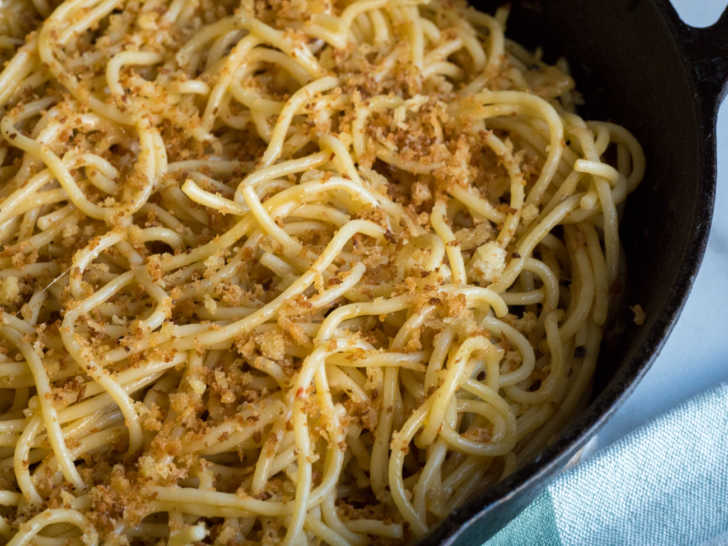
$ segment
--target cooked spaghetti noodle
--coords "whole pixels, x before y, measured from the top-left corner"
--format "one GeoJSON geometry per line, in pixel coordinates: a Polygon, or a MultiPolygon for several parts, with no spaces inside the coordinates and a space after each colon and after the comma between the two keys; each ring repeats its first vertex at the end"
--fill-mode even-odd
{"type": "Polygon", "coordinates": [[[538,453],[588,398],[612,290],[620,273],[619,208],[643,176],[641,147],[625,129],[610,123],[582,120],[574,111],[579,99],[564,60],[552,66],[505,37],[506,8],[489,17],[455,0],[274,0],[264,1],[162,0],[6,0],[0,9],[0,52],[6,61],[0,77],[0,244],[0,539],[11,544],[333,544],[399,543],[418,539],[484,484],[496,482],[538,453]]]}

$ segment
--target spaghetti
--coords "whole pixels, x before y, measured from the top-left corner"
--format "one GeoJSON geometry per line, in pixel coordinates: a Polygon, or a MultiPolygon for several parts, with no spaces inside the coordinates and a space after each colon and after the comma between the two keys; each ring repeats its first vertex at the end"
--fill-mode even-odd
{"type": "Polygon", "coordinates": [[[165,0],[6,0],[0,9],[0,52],[7,61],[0,75],[0,305],[0,536],[10,544],[333,544],[399,543],[418,539],[483,484],[496,482],[538,453],[587,399],[614,284],[620,273],[619,208],[644,175],[641,145],[624,129],[611,123],[582,120],[574,111],[580,100],[564,60],[552,67],[504,36],[507,8],[489,17],[456,0],[277,0],[261,1],[165,0]]]}

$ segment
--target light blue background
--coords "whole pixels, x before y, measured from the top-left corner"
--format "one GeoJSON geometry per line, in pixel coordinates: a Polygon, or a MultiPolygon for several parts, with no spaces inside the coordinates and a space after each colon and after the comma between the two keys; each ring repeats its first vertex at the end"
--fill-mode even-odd
{"type": "MultiPolygon", "coordinates": [[[[728,379],[728,99],[722,104],[718,118],[718,183],[713,224],[706,254],[695,284],[680,318],[662,352],[628,401],[603,428],[597,439],[597,448],[604,447],[644,422],[674,406],[681,401],[728,379]]],[[[672,0],[684,21],[695,26],[707,26],[716,21],[722,11],[728,4],[728,0],[672,0]]]]}

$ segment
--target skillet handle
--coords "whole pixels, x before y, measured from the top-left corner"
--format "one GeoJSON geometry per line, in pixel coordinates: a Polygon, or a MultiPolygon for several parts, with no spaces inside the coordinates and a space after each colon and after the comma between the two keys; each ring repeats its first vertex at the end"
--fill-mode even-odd
{"type": "Polygon", "coordinates": [[[685,56],[694,80],[695,89],[703,108],[704,121],[714,123],[718,106],[728,90],[728,6],[714,25],[703,28],[698,28],[687,25],[680,18],[668,0],[655,0],[659,4],[664,4],[664,12],[672,22],[677,41],[685,56]]]}

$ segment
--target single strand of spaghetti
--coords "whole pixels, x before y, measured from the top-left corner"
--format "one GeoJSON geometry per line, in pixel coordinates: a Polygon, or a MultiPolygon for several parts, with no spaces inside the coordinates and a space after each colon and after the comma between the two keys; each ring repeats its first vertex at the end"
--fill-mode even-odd
{"type": "Polygon", "coordinates": [[[572,261],[572,280],[571,301],[566,318],[560,329],[560,333],[563,339],[567,339],[574,335],[582,326],[592,309],[595,295],[595,283],[591,265],[583,240],[583,236],[576,227],[568,227],[564,230],[572,261]]]}
{"type": "Polygon", "coordinates": [[[5,105],[13,95],[24,78],[33,72],[36,66],[35,56],[37,51],[37,40],[35,35],[30,35],[30,40],[20,48],[8,62],[0,73],[0,107],[5,105]]]}
{"type": "Polygon", "coordinates": [[[157,226],[141,229],[132,229],[130,233],[130,242],[137,244],[144,244],[148,242],[158,241],[162,242],[171,247],[173,251],[181,251],[185,245],[184,239],[175,231],[164,227],[157,226]]]}
{"type": "Polygon", "coordinates": [[[355,264],[340,283],[318,294],[309,300],[313,308],[325,307],[333,303],[340,298],[354,286],[359,283],[366,270],[366,266],[360,262],[355,264]]]}
{"type": "MultiPolygon", "coordinates": [[[[311,493],[311,503],[318,504],[331,495],[335,494],[336,486],[340,479],[342,469],[344,464],[345,454],[342,446],[345,440],[344,428],[341,419],[341,414],[344,410],[342,405],[335,406],[331,394],[324,363],[321,362],[314,374],[314,381],[316,388],[316,399],[321,409],[321,413],[328,437],[328,446],[323,471],[323,475],[319,484],[311,493]]],[[[342,529],[344,533],[348,532],[342,529]]]]}
{"type": "Polygon", "coordinates": [[[431,223],[434,230],[446,246],[446,252],[449,261],[454,284],[466,284],[467,278],[463,257],[456,239],[450,227],[445,220],[446,213],[445,208],[445,204],[442,200],[438,200],[433,207],[430,217],[431,223]]]}
{"type": "MultiPolygon", "coordinates": [[[[557,275],[543,262],[529,256],[524,263],[523,270],[535,273],[540,279],[542,283],[541,289],[544,296],[541,316],[557,308],[559,297],[559,280],[557,275]]],[[[505,299],[509,293],[506,292],[503,296],[505,299]]]]}
{"type": "Polygon", "coordinates": [[[242,161],[218,157],[214,157],[210,159],[195,159],[176,161],[168,164],[167,173],[175,173],[191,171],[198,171],[202,170],[217,175],[230,175],[239,172],[249,172],[253,167],[253,162],[249,161],[242,161]]]}
{"type": "MultiPolygon", "coordinates": [[[[253,476],[251,482],[250,490],[253,495],[259,495],[264,489],[268,480],[271,475],[271,469],[276,453],[280,446],[284,433],[284,422],[282,419],[273,423],[261,448],[255,467],[253,476]]],[[[284,384],[280,382],[281,388],[284,388],[284,384]]]]}
{"type": "Polygon", "coordinates": [[[120,229],[114,229],[101,236],[94,238],[86,244],[86,246],[74,253],[71,266],[72,267],[69,279],[69,286],[72,294],[77,299],[82,297],[82,288],[81,284],[84,271],[93,260],[97,259],[100,254],[105,250],[115,245],[123,239],[125,235],[124,231],[120,229]]]}
{"type": "Polygon", "coordinates": [[[303,204],[290,213],[290,218],[302,218],[316,220],[329,223],[339,227],[351,220],[350,215],[334,207],[322,204],[303,204]]]}
{"type": "Polygon", "coordinates": [[[13,491],[5,490],[0,490],[0,505],[5,506],[17,506],[20,502],[22,498],[21,494],[13,491]]]}
{"type": "Polygon", "coordinates": [[[560,185],[549,200],[547,204],[542,208],[541,213],[543,215],[548,214],[552,209],[566,198],[574,193],[583,177],[582,174],[576,171],[572,171],[560,185]]]}
{"type": "Polygon", "coordinates": [[[326,368],[328,380],[332,390],[337,390],[345,392],[351,399],[358,403],[370,403],[371,401],[369,397],[357,382],[339,368],[331,364],[331,359],[327,359],[327,363],[326,368]]]}
{"type": "MultiPolygon", "coordinates": [[[[162,204],[169,210],[174,210],[176,215],[182,220],[193,226],[195,222],[204,227],[210,226],[210,216],[208,212],[197,207],[193,207],[191,202],[187,199],[183,191],[177,186],[168,185],[161,189],[162,204]]],[[[195,226],[198,230],[200,227],[195,226]]]]}
{"type": "Polygon", "coordinates": [[[456,184],[447,186],[446,191],[471,211],[475,213],[479,216],[497,224],[503,222],[506,217],[503,213],[499,211],[487,200],[481,197],[475,189],[463,187],[456,184]]]}
{"type": "Polygon", "coordinates": [[[386,523],[382,521],[373,519],[356,519],[346,521],[347,527],[353,531],[358,533],[375,536],[379,536],[395,540],[402,539],[404,535],[403,529],[401,523],[386,523]]]}
{"type": "Polygon", "coordinates": [[[325,13],[316,14],[306,26],[306,33],[315,38],[322,40],[336,49],[345,49],[347,42],[347,36],[340,32],[340,20],[334,16],[325,13]]]}
{"type": "Polygon", "coordinates": [[[285,546],[291,545],[302,530],[312,485],[311,444],[306,414],[302,406],[303,401],[306,396],[305,392],[308,386],[314,368],[323,365],[327,351],[323,349],[317,349],[302,363],[302,369],[294,386],[295,392],[293,399],[293,424],[297,455],[297,462],[296,483],[293,513],[287,524],[286,534],[283,540],[285,546]]]}
{"type": "MultiPolygon", "coordinates": [[[[253,88],[243,87],[241,81],[237,79],[230,85],[230,91],[232,95],[236,100],[250,109],[252,115],[262,116],[261,119],[265,121],[267,116],[277,116],[283,108],[285,103],[278,100],[274,100],[264,97],[253,88]]],[[[261,131],[259,127],[259,133],[265,134],[270,131],[261,131]]]]}
{"type": "MultiPolygon", "coordinates": [[[[452,328],[448,327],[436,334],[433,340],[433,348],[428,362],[427,369],[424,381],[424,389],[426,393],[434,389],[439,381],[439,372],[442,368],[452,345],[455,334],[452,328]]],[[[418,447],[425,447],[418,443],[418,447]]]]}
{"type": "Polygon", "coordinates": [[[501,414],[492,412],[490,404],[473,400],[457,400],[457,408],[459,412],[470,413],[480,415],[493,424],[494,437],[487,442],[481,442],[470,439],[454,430],[448,423],[444,423],[439,434],[451,449],[476,457],[505,455],[513,449],[516,443],[516,434],[506,434],[506,424],[501,414]]]}
{"type": "Polygon", "coordinates": [[[84,487],[84,483],[77,470],[66,446],[60,426],[57,413],[52,401],[52,395],[50,382],[48,376],[41,360],[35,349],[14,329],[7,327],[0,327],[0,333],[17,347],[23,356],[34,377],[35,385],[40,405],[41,414],[50,445],[66,479],[79,489],[84,487]]]}
{"type": "Polygon", "coordinates": [[[302,65],[288,54],[272,49],[264,47],[257,47],[251,51],[249,58],[252,61],[260,61],[273,64],[283,69],[301,85],[304,85],[311,80],[311,75],[309,71],[305,69],[302,65]]]}
{"type": "Polygon", "coordinates": [[[399,169],[416,174],[429,174],[445,165],[440,161],[430,161],[429,158],[423,158],[421,161],[408,159],[380,144],[376,144],[376,157],[382,161],[399,169]]]}
{"type": "Polygon", "coordinates": [[[527,378],[532,372],[535,366],[535,355],[533,347],[526,337],[520,332],[508,324],[492,316],[488,316],[483,319],[481,325],[486,329],[494,333],[505,336],[511,344],[521,353],[522,361],[521,366],[515,370],[500,375],[500,386],[506,386],[515,384],[527,378]]]}
{"type": "Polygon", "coordinates": [[[49,229],[74,211],[76,207],[72,204],[68,204],[40,217],[36,223],[39,230],[44,231],[49,229]]]}
{"type": "Polygon", "coordinates": [[[204,455],[213,455],[234,449],[236,445],[242,444],[246,440],[286,413],[284,406],[279,398],[273,396],[269,396],[260,401],[255,410],[244,410],[238,413],[244,418],[257,416],[259,420],[241,427],[242,420],[227,420],[205,431],[200,440],[194,446],[190,445],[182,450],[189,453],[198,452],[204,455]]]}
{"type": "Polygon", "coordinates": [[[12,314],[8,313],[4,311],[0,311],[0,323],[8,325],[19,332],[26,335],[33,335],[36,333],[35,328],[28,323],[24,320],[12,314]]]}
{"type": "Polygon", "coordinates": [[[605,248],[606,268],[610,285],[616,281],[618,273],[619,263],[619,218],[609,185],[605,180],[596,178],[595,182],[600,201],[602,205],[603,227],[605,248]]]}
{"type": "Polygon", "coordinates": [[[145,336],[141,340],[137,340],[132,344],[109,351],[104,356],[105,363],[109,364],[123,360],[152,347],[156,347],[166,343],[170,342],[168,346],[181,350],[189,350],[189,348],[181,348],[176,345],[170,340],[192,336],[210,330],[210,324],[191,324],[179,325],[171,324],[166,327],[158,331],[153,332],[145,336]]]}
{"type": "Polygon", "coordinates": [[[474,306],[480,303],[486,303],[495,313],[496,317],[504,317],[508,312],[508,308],[499,294],[490,289],[472,285],[459,286],[445,285],[442,288],[446,293],[461,294],[466,297],[466,303],[469,307],[474,306]]]}
{"type": "Polygon", "coordinates": [[[36,325],[41,311],[44,304],[46,300],[47,292],[43,290],[44,291],[35,292],[28,301],[26,305],[30,311],[30,316],[26,318],[28,323],[34,326],[36,325]]]}
{"type": "Polygon", "coordinates": [[[98,535],[94,526],[79,511],[70,509],[57,508],[55,509],[48,509],[42,512],[21,525],[18,531],[10,540],[6,546],[23,546],[30,543],[40,532],[44,528],[50,525],[66,523],[77,527],[83,532],[82,541],[86,546],[96,546],[98,543],[98,535]]]}
{"type": "Polygon", "coordinates": [[[119,186],[110,178],[104,174],[94,169],[86,169],[86,173],[87,180],[97,188],[111,195],[115,195],[119,190],[119,186]]]}
{"type": "Polygon", "coordinates": [[[167,157],[165,145],[159,132],[146,120],[142,120],[136,126],[139,139],[140,150],[135,167],[136,173],[140,174],[143,181],[141,188],[133,184],[129,191],[133,191],[133,198],[124,195],[124,202],[116,214],[130,215],[137,212],[147,201],[151,195],[159,179],[164,175],[167,165],[167,157]]]}
{"type": "Polygon", "coordinates": [[[164,321],[171,316],[173,305],[172,299],[160,285],[152,280],[146,266],[137,266],[132,269],[137,283],[155,300],[157,304],[153,311],[145,319],[139,319],[139,326],[144,329],[153,330],[161,326],[164,321]]]}
{"type": "Polygon", "coordinates": [[[592,319],[597,326],[603,326],[607,318],[609,299],[609,290],[608,275],[598,233],[592,224],[585,223],[578,226],[586,239],[587,253],[591,262],[591,267],[594,280],[595,290],[594,303],[592,313],[592,319]]]}
{"type": "Polygon", "coordinates": [[[209,86],[204,81],[200,80],[187,80],[187,81],[179,83],[172,87],[172,91],[182,94],[196,94],[205,96],[209,94],[210,90],[209,86]]]}
{"type": "Polygon", "coordinates": [[[422,71],[423,78],[429,78],[436,75],[445,76],[453,80],[461,80],[464,78],[465,72],[458,66],[452,63],[445,61],[438,62],[435,62],[424,67],[422,71]]]}
{"type": "Polygon", "coordinates": [[[415,536],[423,536],[428,530],[426,520],[422,520],[420,516],[408,499],[403,480],[402,470],[405,456],[409,449],[409,445],[417,432],[424,424],[426,417],[432,406],[432,399],[429,399],[410,415],[400,430],[391,435],[391,456],[388,463],[388,474],[389,488],[394,502],[400,513],[409,524],[415,536]]]}
{"type": "Polygon", "coordinates": [[[303,528],[322,541],[326,544],[330,544],[333,546],[347,546],[351,543],[330,527],[325,524],[319,519],[309,515],[304,520],[303,528]]]}
{"type": "Polygon", "coordinates": [[[374,434],[374,443],[372,447],[369,469],[371,488],[379,502],[387,502],[392,495],[392,483],[388,483],[389,453],[396,399],[398,394],[398,368],[385,368],[381,391],[381,400],[377,424],[374,434]],[[387,491],[387,485],[391,487],[387,491]]]}
{"type": "Polygon", "coordinates": [[[162,57],[159,53],[151,51],[123,51],[113,56],[106,65],[106,70],[105,74],[108,87],[111,93],[119,97],[124,96],[124,89],[119,80],[121,69],[127,65],[135,65],[148,66],[156,64],[162,61],[162,57]]]}
{"type": "Polygon", "coordinates": [[[426,18],[422,18],[421,25],[422,23],[423,33],[426,38],[430,43],[435,44],[441,42],[442,34],[438,26],[431,20],[426,18]]]}
{"type": "Polygon", "coordinates": [[[564,365],[564,349],[558,327],[558,317],[561,312],[553,311],[545,317],[544,324],[548,349],[550,357],[549,364],[549,373],[547,377],[541,380],[539,387],[534,391],[528,391],[516,385],[509,386],[504,389],[508,397],[520,403],[527,404],[538,404],[546,402],[553,398],[559,384],[566,380],[566,369],[564,365]]]}
{"type": "Polygon", "coordinates": [[[27,502],[32,505],[37,505],[42,503],[42,499],[39,494],[32,481],[30,474],[29,465],[25,462],[30,460],[29,456],[34,437],[38,434],[43,422],[40,416],[36,414],[29,421],[17,441],[13,455],[13,467],[17,484],[27,502]]]}
{"type": "Polygon", "coordinates": [[[334,155],[334,163],[339,165],[339,170],[343,172],[346,176],[356,183],[363,184],[352,158],[348,151],[347,147],[339,139],[332,135],[324,135],[320,137],[319,141],[323,149],[329,149],[334,155]]]}
{"type": "Polygon", "coordinates": [[[250,230],[252,222],[248,217],[242,219],[226,232],[218,236],[212,241],[196,247],[186,253],[175,255],[169,255],[167,254],[162,257],[161,264],[163,271],[168,272],[203,260],[219,251],[230,247],[250,230]]]}
{"type": "Polygon", "coordinates": [[[269,143],[259,163],[264,167],[268,167],[280,156],[284,139],[294,117],[307,101],[311,100],[315,95],[332,89],[339,83],[338,79],[332,76],[325,76],[325,77],[315,80],[299,89],[288,99],[277,120],[269,143]]]}
{"type": "Polygon", "coordinates": [[[326,496],[320,506],[324,522],[346,540],[347,544],[360,545],[367,544],[367,538],[347,527],[349,522],[343,522],[339,516],[336,505],[336,493],[334,492],[326,496]]]}
{"type": "Polygon", "coordinates": [[[609,181],[612,186],[616,185],[622,174],[609,164],[594,160],[578,159],[574,164],[574,170],[583,173],[589,174],[603,178],[609,181]]]}
{"type": "Polygon", "coordinates": [[[413,491],[414,496],[413,501],[413,506],[422,521],[426,521],[427,511],[427,497],[436,494],[435,480],[434,480],[436,473],[440,471],[440,468],[448,452],[448,448],[442,440],[439,440],[427,448],[426,462],[420,473],[413,491]]]}
{"type": "Polygon", "coordinates": [[[223,58],[228,50],[231,50],[237,42],[245,36],[245,31],[238,29],[234,29],[220,36],[213,42],[212,46],[207,49],[206,54],[207,58],[203,72],[213,69],[215,64],[223,58]]]}
{"type": "Polygon", "coordinates": [[[315,169],[328,161],[331,156],[331,152],[327,151],[320,151],[301,158],[291,159],[259,169],[251,173],[241,181],[236,190],[235,197],[235,201],[241,204],[244,203],[242,192],[248,186],[256,187],[268,180],[284,178],[292,174],[303,172],[315,169]]]}
{"type": "Polygon", "coordinates": [[[402,295],[386,299],[382,299],[371,301],[353,303],[341,306],[328,314],[326,318],[322,323],[316,336],[316,343],[322,343],[335,337],[336,330],[342,322],[359,316],[378,315],[383,315],[397,312],[409,308],[412,304],[411,297],[402,295]]]}
{"type": "Polygon", "coordinates": [[[26,238],[35,231],[35,225],[40,211],[38,208],[34,208],[27,211],[22,215],[22,219],[16,235],[16,240],[20,241],[26,238]]]}
{"type": "Polygon", "coordinates": [[[507,292],[503,294],[503,300],[510,306],[526,306],[541,303],[544,299],[544,294],[541,288],[529,291],[521,292],[507,292]]]}
{"type": "Polygon", "coordinates": [[[413,332],[422,326],[423,322],[428,319],[435,309],[434,305],[426,305],[420,309],[415,313],[411,314],[405,322],[400,327],[397,333],[391,342],[390,347],[393,350],[402,349],[413,332]]]}

